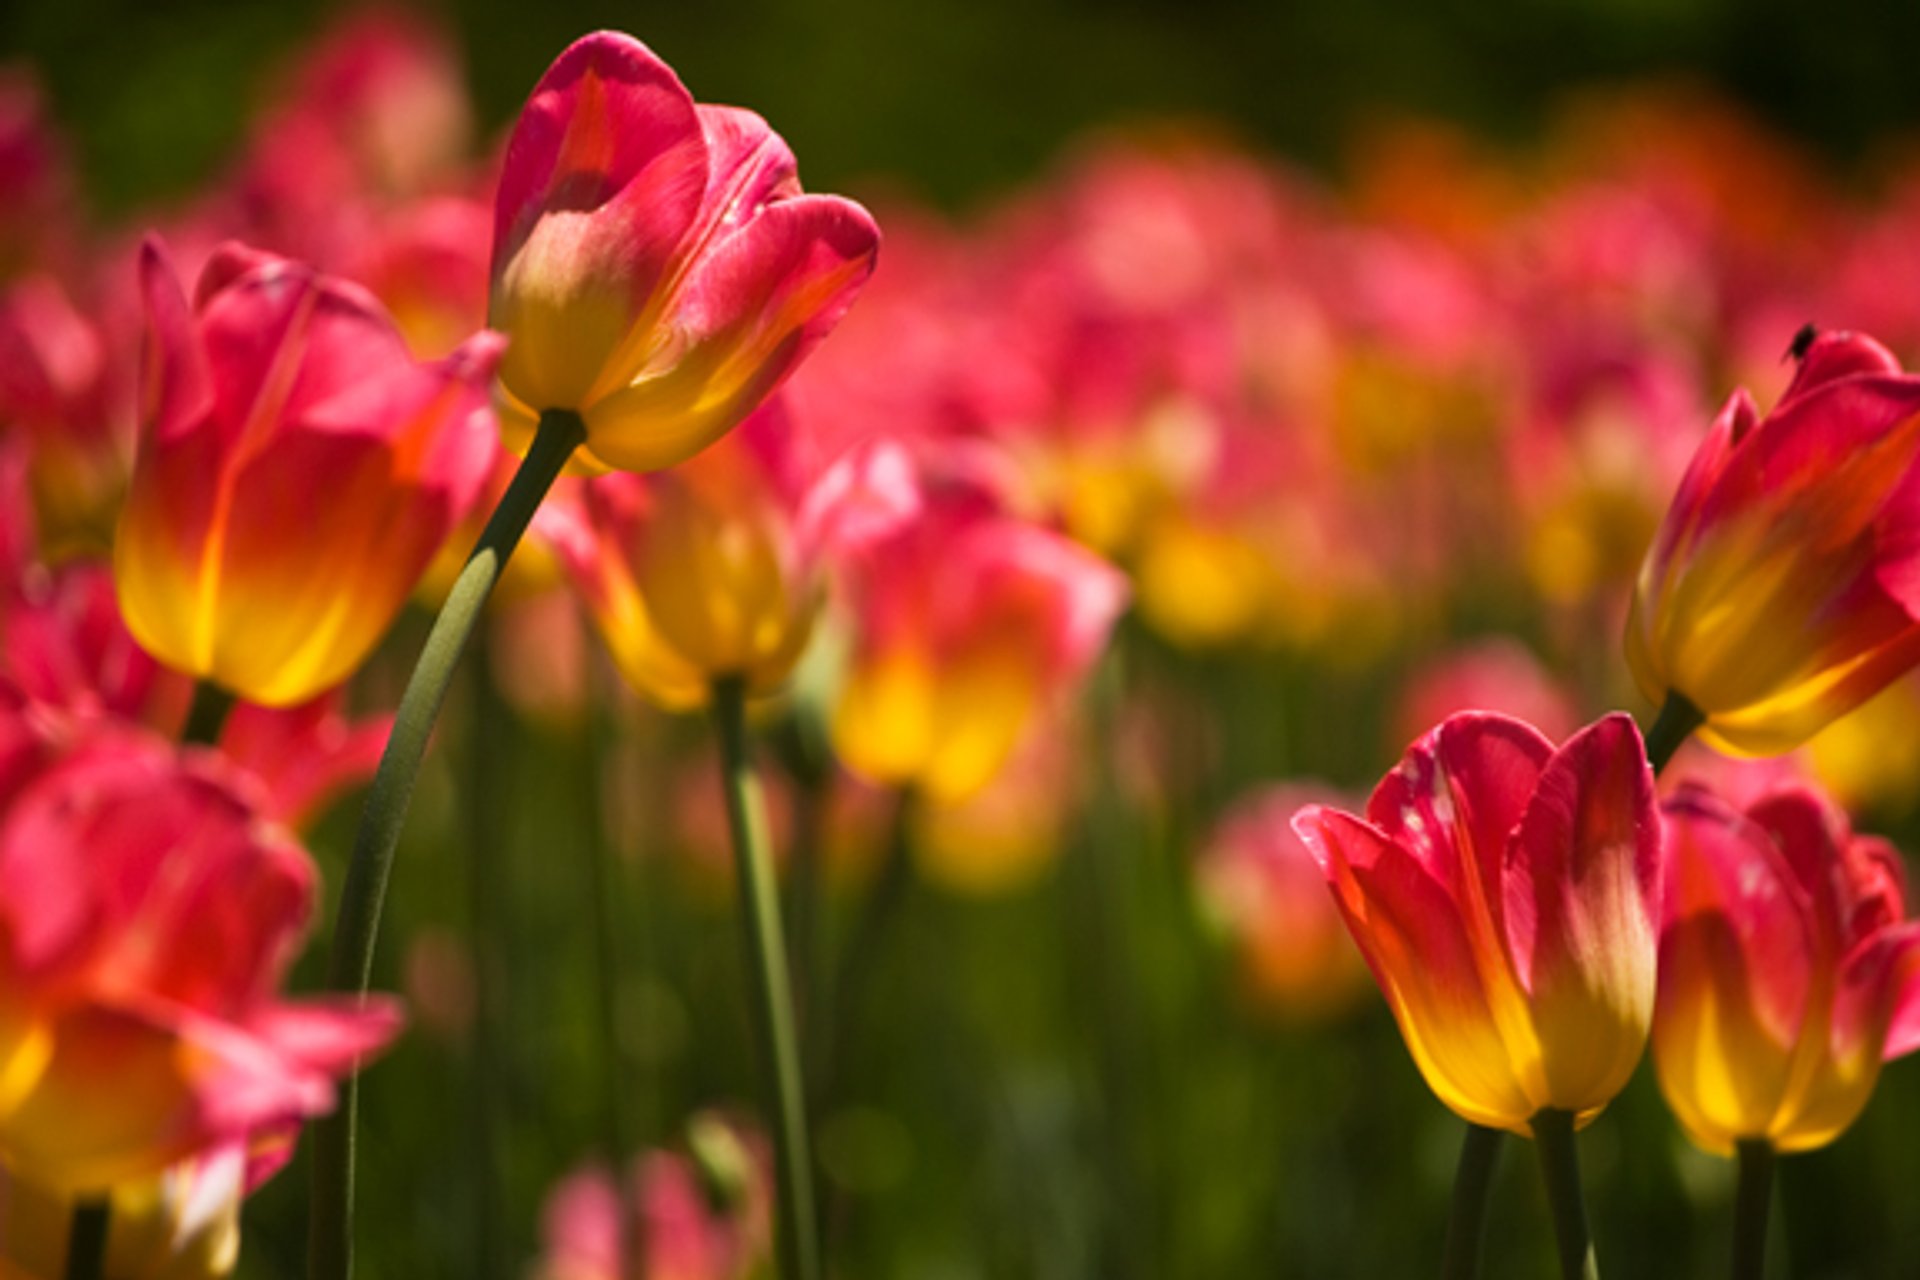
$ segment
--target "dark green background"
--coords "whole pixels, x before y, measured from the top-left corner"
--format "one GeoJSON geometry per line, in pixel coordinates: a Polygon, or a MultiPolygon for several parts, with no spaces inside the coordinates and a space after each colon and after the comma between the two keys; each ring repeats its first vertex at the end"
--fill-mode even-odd
{"type": "MultiPolygon", "coordinates": [[[[1310,163],[1333,159],[1354,124],[1383,109],[1439,113],[1496,136],[1524,138],[1565,87],[1681,72],[1717,83],[1782,128],[1842,157],[1920,122],[1920,4],[1889,4],[1860,12],[1804,0],[1315,0],[1188,0],[1179,6],[1155,0],[807,0],[787,3],[539,4],[462,0],[439,9],[465,43],[483,123],[491,131],[506,121],[554,53],[576,35],[601,25],[638,33],[679,70],[699,99],[752,105],[774,120],[802,158],[810,185],[828,188],[886,175],[947,203],[1024,180],[1080,128],[1118,118],[1172,112],[1225,118],[1255,140],[1310,163]]],[[[278,58],[339,8],[307,0],[236,5],[197,0],[159,5],[129,0],[9,0],[0,10],[0,56],[36,62],[82,152],[91,189],[111,209],[158,192],[180,192],[217,170],[278,58]]]]}

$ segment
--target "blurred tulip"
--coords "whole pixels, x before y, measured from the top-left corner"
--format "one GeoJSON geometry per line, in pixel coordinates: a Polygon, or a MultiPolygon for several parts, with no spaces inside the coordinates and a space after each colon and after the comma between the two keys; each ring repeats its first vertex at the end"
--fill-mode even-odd
{"type": "Polygon", "coordinates": [[[346,679],[380,638],[441,543],[479,491],[490,457],[483,390],[500,345],[496,335],[480,335],[441,365],[417,365],[377,303],[356,286],[316,274],[296,263],[228,245],[206,267],[191,311],[157,241],[147,242],[141,266],[151,329],[144,382],[142,447],[116,542],[115,571],[126,622],[142,644],[167,664],[267,706],[300,703],[346,679]]]}
{"type": "Polygon", "coordinates": [[[1289,823],[1293,814],[1310,804],[1339,804],[1331,788],[1309,783],[1285,783],[1262,789],[1237,801],[1223,818],[1194,869],[1202,903],[1233,939],[1257,1000],[1285,1016],[1307,1020],[1328,1017],[1349,1007],[1365,984],[1365,970],[1311,853],[1289,823]]]}
{"type": "Polygon", "coordinates": [[[1062,702],[1095,661],[1127,599],[1126,581],[1118,571],[1058,533],[999,514],[977,498],[948,496],[860,557],[857,568],[855,655],[831,719],[834,746],[849,770],[871,781],[918,787],[937,803],[952,804],[990,783],[1048,709],[1062,702]]]}
{"type": "Polygon", "coordinates": [[[1660,885],[1660,831],[1644,746],[1630,718],[1613,714],[1580,731],[1558,749],[1531,727],[1507,717],[1469,713],[1450,718],[1418,741],[1372,793],[1365,818],[1314,805],[1295,816],[1295,828],[1317,858],[1427,1083],[1445,1104],[1471,1123],[1529,1134],[1531,1117],[1548,1108],[1589,1121],[1625,1086],[1644,1049],[1653,1010],[1660,885]]]}
{"type": "Polygon", "coordinates": [[[535,89],[513,130],[496,204],[490,323],[512,339],[500,370],[500,413],[505,437],[523,452],[544,410],[574,410],[586,423],[585,459],[604,468],[648,471],[685,460],[744,418],[836,323],[873,267],[879,232],[863,208],[843,198],[801,194],[792,153],[756,114],[731,107],[697,106],[671,70],[631,36],[602,31],[580,39],[559,57],[535,89]]]}
{"type": "Polygon", "coordinates": [[[806,646],[824,598],[827,565],[853,548],[884,536],[917,508],[918,495],[905,454],[884,442],[855,450],[822,469],[810,455],[810,442],[777,399],[762,407],[733,433],[674,468],[644,478],[608,475],[586,485],[582,504],[590,532],[561,540],[561,550],[622,673],[634,686],[668,707],[684,708],[704,702],[709,684],[722,677],[742,676],[751,693],[770,693],[784,683],[806,646]]]}
{"type": "MultiPolygon", "coordinates": [[[[156,1178],[127,1183],[113,1188],[108,1242],[100,1280],[211,1280],[231,1274],[238,1257],[240,1202],[245,1189],[246,1159],[239,1147],[224,1147],[211,1155],[172,1166],[156,1178]]],[[[0,1167],[0,1280],[53,1280],[66,1274],[74,1197],[16,1177],[0,1167]]]]}
{"type": "Polygon", "coordinates": [[[333,1105],[332,1080],[392,1037],[398,1016],[391,1004],[284,1003],[276,992],[314,898],[312,863],[284,832],[262,817],[241,777],[208,752],[183,752],[133,732],[90,734],[65,750],[39,741],[30,720],[0,710],[0,739],[12,764],[0,772],[0,1140],[0,1153],[13,1174],[61,1193],[90,1193],[159,1175],[168,1165],[230,1143],[279,1160],[291,1129],[333,1105]]]}
{"type": "Polygon", "coordinates": [[[1864,1109],[1884,1061],[1920,1047],[1920,923],[1905,919],[1904,874],[1898,853],[1886,841],[1854,835],[1844,812],[1811,788],[1776,789],[1741,812],[1704,789],[1687,787],[1665,804],[1668,862],[1653,1047],[1661,1090],[1689,1137],[1707,1150],[1727,1156],[1742,1140],[1764,1140],[1780,1153],[1808,1150],[1834,1141],[1864,1109]]]}
{"type": "Polygon", "coordinates": [[[1682,697],[1704,716],[1708,741],[1746,755],[1789,751],[1920,660],[1920,431],[1920,377],[1905,375],[1886,349],[1860,334],[1828,333],[1814,339],[1783,399],[1764,419],[1744,390],[1730,399],[1690,466],[1640,572],[1626,639],[1627,658],[1643,691],[1656,700],[1682,697]]]}
{"type": "Polygon", "coordinates": [[[746,1139],[712,1116],[699,1116],[692,1122],[694,1157],[656,1150],[635,1161],[624,1191],[604,1169],[589,1169],[570,1175],[552,1191],[543,1212],[544,1253],[531,1272],[532,1280],[746,1280],[768,1264],[770,1190],[765,1158],[757,1139],[746,1139]],[[624,1255],[623,1217],[634,1211],[645,1238],[645,1256],[636,1267],[624,1255]]]}
{"type": "Polygon", "coordinates": [[[1527,647],[1511,637],[1492,636],[1466,643],[1423,662],[1412,674],[1392,721],[1395,742],[1403,742],[1452,715],[1465,711],[1493,711],[1525,721],[1555,741],[1570,735],[1580,722],[1572,699],[1527,647]]]}

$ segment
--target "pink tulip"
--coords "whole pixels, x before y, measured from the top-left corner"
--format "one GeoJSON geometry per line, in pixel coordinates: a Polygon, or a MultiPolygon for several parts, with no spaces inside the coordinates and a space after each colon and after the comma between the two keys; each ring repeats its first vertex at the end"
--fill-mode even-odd
{"type": "Polygon", "coordinates": [[[1905,872],[1898,853],[1883,840],[1855,835],[1843,810],[1809,787],[1773,790],[1741,812],[1706,790],[1689,786],[1665,804],[1669,859],[1653,1046],[1662,1092],[1691,1139],[1708,1150],[1729,1155],[1742,1140],[1763,1140],[1782,1153],[1812,1149],[1833,1141],[1865,1109],[1884,1062],[1920,1047],[1920,923],[1905,918],[1905,872]]]}
{"type": "Polygon", "coordinates": [[[921,787],[936,801],[952,804],[989,783],[1051,708],[1061,705],[1097,658],[1127,599],[1127,583],[1118,570],[1059,534],[1003,514],[977,494],[953,493],[936,498],[919,517],[857,558],[854,590],[857,635],[853,663],[833,715],[833,739],[849,770],[872,781],[921,787]]]}
{"type": "Polygon", "coordinates": [[[492,455],[482,390],[499,347],[496,335],[478,335],[445,363],[418,365],[377,303],[362,290],[289,261],[227,245],[206,267],[191,309],[156,242],[149,241],[141,258],[151,335],[144,386],[141,451],[116,540],[115,572],[127,624],[142,644],[168,665],[267,705],[287,706],[305,701],[347,679],[379,640],[443,540],[476,497],[492,455]]]}
{"type": "Polygon", "coordinates": [[[602,31],[583,38],[563,52],[536,87],[511,135],[496,206],[490,323],[512,339],[499,373],[502,427],[510,444],[522,451],[546,409],[576,411],[586,425],[586,459],[605,468],[647,471],[685,460],[745,417],[837,322],[872,269],[879,232],[863,208],[839,197],[801,194],[793,155],[761,118],[746,110],[696,104],[671,70],[631,36],[602,31]]]}
{"type": "Polygon", "coordinates": [[[1660,892],[1660,831],[1643,743],[1631,719],[1616,713],[1585,728],[1557,749],[1528,724],[1494,714],[1467,713],[1448,719],[1421,739],[1374,791],[1364,817],[1313,805],[1294,817],[1295,828],[1312,850],[1430,1088],[1454,1111],[1472,1123],[1530,1134],[1532,1116],[1549,1108],[1589,1121],[1623,1088],[1643,1053],[1653,1012],[1660,892]]]}
{"type": "Polygon", "coordinates": [[[1744,754],[1773,754],[1793,748],[1920,660],[1920,388],[1920,377],[1904,374],[1887,350],[1863,335],[1831,332],[1814,339],[1782,401],[1762,419],[1744,390],[1731,398],[1696,455],[1641,568],[1626,638],[1627,656],[1641,689],[1656,700],[1683,697],[1704,717],[1708,741],[1744,754]]]}
{"type": "Polygon", "coordinates": [[[0,1151],[18,1175],[63,1193],[96,1193],[116,1184],[156,1176],[169,1165],[233,1142],[276,1160],[297,1123],[332,1107],[334,1079],[393,1037],[399,1016],[389,1003],[285,1002],[276,993],[313,902],[312,862],[284,831],[261,816],[248,781],[210,753],[177,750],[146,736],[102,730],[64,748],[50,742],[19,709],[0,706],[0,1079],[0,1151]]]}

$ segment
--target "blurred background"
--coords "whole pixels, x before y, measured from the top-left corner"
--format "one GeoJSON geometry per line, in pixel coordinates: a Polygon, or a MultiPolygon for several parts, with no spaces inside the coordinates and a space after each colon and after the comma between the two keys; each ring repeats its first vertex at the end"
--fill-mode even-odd
{"type": "MultiPolygon", "coordinates": [[[[1321,794],[1363,795],[1413,736],[1441,714],[1496,701],[1558,734],[1614,705],[1645,712],[1617,657],[1620,602],[1675,467],[1739,380],[1776,395],[1791,331],[1817,303],[1831,323],[1868,323],[1911,359],[1920,332],[1920,219],[1913,196],[1920,5],[1849,19],[1803,0],[809,0],[808,4],[544,5],[486,2],[420,8],[449,38],[471,99],[475,158],[489,150],[547,64],[573,37],[602,25],[638,34],[705,100],[748,105],[766,115],[799,155],[806,184],[906,210],[901,257],[938,210],[963,237],[1038,205],[1099,203],[1104,161],[1172,121],[1310,210],[1286,268],[1311,275],[1314,245],[1344,263],[1357,228],[1436,266],[1341,312],[1371,277],[1345,266],[1311,279],[1316,335],[1365,333],[1331,360],[1329,423],[1343,480],[1366,496],[1341,521],[1404,524],[1351,591],[1288,581],[1286,626],[1245,625],[1198,605],[1183,574],[1227,576],[1241,563],[1195,542],[1131,542],[1064,523],[1133,573],[1140,607],[1121,624],[1072,734],[1072,783],[982,871],[966,841],[992,843],[993,821],[916,829],[918,874],[888,877],[886,798],[821,781],[819,715],[778,715],[766,725],[777,815],[791,842],[824,841],[811,982],[828,985],[839,1031],[818,1124],[832,1253],[840,1276],[912,1280],[1239,1280],[1248,1276],[1405,1276],[1433,1271],[1461,1125],[1422,1086],[1386,1013],[1323,924],[1289,913],[1284,814],[1321,794]],[[1527,504],[1560,454],[1503,453],[1511,371],[1504,344],[1550,311],[1577,344],[1628,314],[1634,349],[1680,352],[1681,391],[1632,384],[1636,410],[1678,443],[1596,464],[1596,482],[1527,504]],[[1476,279],[1509,233],[1551,235],[1559,199],[1645,183],[1659,255],[1593,251],[1606,300],[1575,315],[1552,312],[1561,278],[1490,267],[1455,312],[1454,275],[1476,279]],[[1500,314],[1462,356],[1430,333],[1483,306],[1500,314]],[[1656,493],[1624,492],[1603,467],[1622,465],[1656,493]]],[[[606,1157],[612,1108],[628,1145],[693,1153],[699,1211],[752,1219],[752,1140],[714,1138],[745,1121],[759,1093],[704,726],[616,694],[577,634],[510,625],[469,665],[410,825],[377,984],[406,992],[415,1030],[369,1077],[361,1148],[362,1274],[374,1280],[524,1275],[566,1216],[545,1206],[561,1178],[606,1157]],[[610,1064],[602,1053],[597,964],[617,974],[610,1064]],[[556,713],[527,664],[556,668],[573,701],[556,713]],[[600,880],[592,849],[610,842],[620,870],[600,880]],[[611,938],[585,903],[610,902],[611,938]]],[[[12,1],[0,9],[0,58],[35,75],[101,226],[135,228],[224,180],[299,62],[343,11],[309,2],[12,1]]],[[[1784,1162],[1775,1274],[1886,1279],[1920,1274],[1920,1069],[1896,1064],[1865,1119],[1834,1148],[1784,1162]]],[[[1691,1150],[1667,1116],[1647,1070],[1582,1143],[1602,1257],[1616,1276],[1689,1277],[1718,1271],[1731,1213],[1732,1167],[1691,1150]]],[[[1863,825],[1920,849],[1918,695],[1909,684],[1805,766],[1853,803],[1863,825]]],[[[1510,1143],[1497,1188],[1487,1275],[1538,1276],[1551,1256],[1531,1152],[1510,1143]]],[[[280,1176],[249,1207],[242,1276],[299,1272],[304,1170],[280,1176]]],[[[408,618],[355,699],[389,707],[424,630],[408,618]]],[[[356,807],[344,803],[310,842],[335,883],[356,807]]],[[[821,377],[828,393],[862,373],[853,354],[821,377]]]]}

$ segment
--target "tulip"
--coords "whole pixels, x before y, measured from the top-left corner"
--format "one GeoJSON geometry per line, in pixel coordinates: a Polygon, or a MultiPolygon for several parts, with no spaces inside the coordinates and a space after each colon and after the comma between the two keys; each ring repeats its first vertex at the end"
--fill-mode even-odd
{"type": "Polygon", "coordinates": [[[136,639],[163,662],[260,703],[282,707],[305,701],[347,679],[381,637],[442,541],[480,490],[489,461],[483,390],[499,347],[496,335],[478,335],[442,364],[418,365],[378,303],[356,286],[316,274],[299,264],[227,245],[209,262],[191,310],[159,245],[150,239],[140,261],[151,336],[143,381],[141,450],[116,541],[115,570],[123,613],[136,639]]]}
{"type": "Polygon", "coordinates": [[[1319,805],[1301,809],[1293,824],[1320,864],[1348,926],[1387,998],[1416,1064],[1440,1100],[1472,1124],[1530,1135],[1540,1112],[1566,1113],[1585,1124],[1625,1085],[1643,1051],[1653,1010],[1659,895],[1660,832],[1643,744],[1630,718],[1613,714],[1578,732],[1558,749],[1524,722],[1488,713],[1463,713],[1443,722],[1416,743],[1373,792],[1364,818],[1319,805]]]}
{"type": "Polygon", "coordinates": [[[602,31],[583,38],[563,52],[536,87],[511,136],[496,205],[490,323],[512,340],[501,366],[498,399],[503,432],[516,453],[525,451],[544,411],[571,410],[585,425],[584,459],[600,468],[648,471],[683,461],[741,421],[837,322],[872,269],[879,231],[865,210],[844,198],[800,193],[794,157],[760,117],[745,110],[696,104],[669,68],[632,37],[602,31]]]}
{"type": "Polygon", "coordinates": [[[1914,570],[1920,527],[1920,377],[1904,374],[1887,350],[1861,334],[1829,333],[1814,338],[1780,404],[1763,419],[1744,390],[1730,399],[1691,464],[1641,568],[1626,635],[1627,656],[1638,683],[1650,697],[1694,709],[1710,743],[1743,755],[1789,751],[1920,660],[1920,574],[1914,570]]]}
{"type": "Polygon", "coordinates": [[[811,464],[807,439],[777,399],[762,408],[731,434],[680,466],[643,478],[610,474],[586,485],[581,505],[585,525],[558,531],[557,543],[621,672],[636,687],[671,709],[699,706],[714,680],[739,675],[750,693],[769,693],[783,684],[804,651],[825,598],[825,573],[831,561],[887,533],[916,509],[918,496],[906,457],[887,443],[853,450],[825,468],[811,464]]]}
{"type": "Polygon", "coordinates": [[[157,739],[101,730],[65,748],[46,740],[23,714],[0,703],[0,743],[7,744],[0,817],[0,1157],[14,1175],[64,1195],[97,1195],[119,1184],[156,1177],[169,1166],[228,1145],[279,1156],[295,1125],[333,1105],[333,1079],[394,1035],[397,1013],[385,1003],[290,1003],[275,994],[313,901],[313,869],[307,855],[257,808],[247,779],[207,752],[180,752],[157,739]]]}
{"type": "Polygon", "coordinates": [[[1653,1050],[1661,1090],[1688,1136],[1705,1150],[1724,1155],[1755,1139],[1783,1154],[1817,1148],[1836,1139],[1867,1105],[1883,1062],[1920,1046],[1920,923],[1905,919],[1903,873],[1898,853],[1883,840],[1855,835],[1843,810],[1809,786],[1780,787],[1740,810],[1702,788],[1688,786],[1664,804],[1669,849],[1653,1050]]]}
{"type": "Polygon", "coordinates": [[[1365,984],[1365,972],[1312,855],[1289,823],[1293,814],[1308,804],[1332,797],[1332,790],[1320,783],[1279,783],[1236,801],[1222,820],[1195,867],[1198,891],[1204,906],[1230,936],[1258,1002],[1285,1017],[1305,1022],[1330,1017],[1349,1008],[1365,984]]]}
{"type": "Polygon", "coordinates": [[[856,652],[831,720],[834,746],[849,770],[871,781],[917,787],[938,804],[953,804],[989,784],[1032,732],[1087,673],[1127,600],[1126,580],[1116,569],[1058,533],[999,513],[971,497],[946,495],[891,537],[873,545],[859,561],[856,652]]]}

